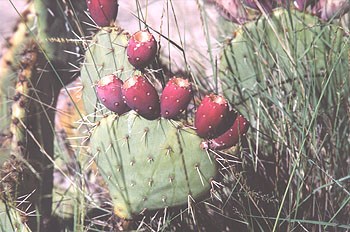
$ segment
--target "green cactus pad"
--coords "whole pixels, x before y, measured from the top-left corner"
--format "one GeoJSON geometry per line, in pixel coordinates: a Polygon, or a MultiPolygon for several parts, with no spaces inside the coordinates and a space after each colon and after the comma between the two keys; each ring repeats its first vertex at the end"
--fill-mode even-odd
{"type": "Polygon", "coordinates": [[[122,218],[131,218],[145,209],[156,209],[186,204],[190,197],[196,199],[207,192],[210,187],[210,180],[215,176],[217,171],[215,161],[210,159],[206,151],[200,148],[201,140],[192,129],[185,128],[180,124],[164,119],[149,121],[138,116],[134,112],[130,112],[120,117],[111,115],[101,120],[94,129],[91,138],[92,153],[96,157],[96,161],[100,171],[108,185],[114,206],[115,213],[122,218]]]}
{"type": "MultiPolygon", "coordinates": [[[[301,12],[295,11],[291,9],[289,13],[287,10],[277,10],[267,19],[263,17],[256,21],[248,23],[235,32],[235,37],[225,46],[221,55],[220,74],[221,86],[225,96],[233,103],[235,108],[242,112],[254,124],[255,111],[259,100],[273,99],[277,94],[282,102],[289,102],[285,98],[292,95],[294,90],[305,89],[314,84],[316,88],[315,96],[320,95],[324,86],[324,81],[329,75],[333,75],[329,86],[335,87],[326,91],[330,97],[323,100],[336,99],[337,94],[344,92],[344,86],[349,86],[348,75],[349,71],[348,62],[348,54],[349,44],[341,28],[336,25],[323,23],[317,17],[301,12]]],[[[333,102],[322,102],[322,106],[333,105],[333,102]]]]}
{"type": "Polygon", "coordinates": [[[86,51],[85,58],[81,71],[81,76],[83,87],[83,97],[86,113],[91,114],[95,112],[103,114],[101,110],[103,107],[99,103],[96,96],[95,87],[96,84],[101,77],[114,73],[115,74],[124,81],[129,77],[130,77],[134,69],[129,63],[126,54],[126,48],[129,38],[129,34],[119,28],[111,27],[105,27],[100,30],[93,38],[89,46],[86,51]]]}

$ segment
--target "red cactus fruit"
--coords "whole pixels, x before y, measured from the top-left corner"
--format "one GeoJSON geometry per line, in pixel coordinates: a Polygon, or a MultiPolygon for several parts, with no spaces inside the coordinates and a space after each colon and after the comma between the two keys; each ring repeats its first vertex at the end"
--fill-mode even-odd
{"type": "Polygon", "coordinates": [[[191,83],[186,79],[179,77],[175,77],[170,79],[164,89],[161,98],[160,102],[161,112],[161,116],[168,119],[174,119],[182,112],[186,109],[193,96],[192,87],[191,83]]]}
{"type": "Polygon", "coordinates": [[[136,75],[126,80],[122,87],[122,91],[125,103],[132,109],[145,118],[149,120],[154,120],[160,116],[160,106],[159,97],[157,92],[154,86],[143,76],[136,75]]]}
{"type": "MultiPolygon", "coordinates": [[[[273,8],[271,0],[260,0],[256,1],[259,2],[262,8],[268,13],[272,12],[272,8],[273,8]]],[[[247,6],[256,10],[260,10],[260,9],[257,4],[254,0],[244,0],[243,3],[247,6]]]]}
{"type": "Polygon", "coordinates": [[[207,2],[210,2],[215,3],[216,7],[219,11],[220,15],[223,17],[227,20],[234,22],[234,23],[243,24],[248,21],[248,16],[247,12],[242,3],[242,0],[228,0],[230,1],[224,0],[226,1],[220,0],[210,0],[207,2]]]}
{"type": "Polygon", "coordinates": [[[120,115],[130,110],[130,108],[124,102],[124,100],[122,94],[121,88],[123,84],[123,81],[116,76],[112,74],[103,77],[99,81],[96,88],[97,94],[98,97],[104,106],[110,110],[120,115]]]}
{"type": "Polygon", "coordinates": [[[91,16],[97,25],[102,27],[107,26],[109,26],[115,19],[117,15],[118,11],[118,1],[116,0],[86,0],[87,5],[91,16]]]}
{"type": "Polygon", "coordinates": [[[312,13],[324,20],[329,20],[333,19],[338,18],[347,13],[350,11],[350,1],[348,0],[339,0],[335,1],[327,0],[319,0],[312,8],[312,13]]]}
{"type": "Polygon", "coordinates": [[[157,49],[157,43],[154,37],[149,31],[145,30],[141,30],[133,34],[130,39],[127,46],[127,52],[128,60],[135,68],[140,69],[144,68],[145,67],[151,63],[154,59],[156,55],[157,49]]]}
{"type": "Polygon", "coordinates": [[[227,101],[224,97],[213,94],[205,96],[197,110],[195,117],[195,125],[198,136],[205,138],[211,138],[216,137],[223,133],[231,126],[229,122],[230,118],[230,114],[229,105],[227,101]]]}
{"type": "Polygon", "coordinates": [[[241,115],[239,115],[235,120],[232,126],[223,134],[218,137],[207,142],[202,143],[202,147],[207,148],[209,148],[215,150],[221,150],[229,148],[236,145],[239,141],[242,136],[244,136],[247,131],[249,127],[249,124],[247,120],[241,115]]]}

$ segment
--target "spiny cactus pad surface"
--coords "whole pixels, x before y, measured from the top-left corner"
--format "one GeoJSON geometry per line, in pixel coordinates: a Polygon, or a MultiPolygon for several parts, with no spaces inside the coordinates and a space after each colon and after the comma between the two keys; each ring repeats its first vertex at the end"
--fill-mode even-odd
{"type": "Polygon", "coordinates": [[[322,106],[332,107],[335,103],[331,99],[338,99],[337,91],[342,94],[349,88],[348,73],[349,73],[348,56],[349,48],[347,38],[343,37],[344,32],[339,26],[331,24],[322,24],[318,18],[308,14],[294,10],[289,11],[283,10],[277,10],[272,13],[270,18],[261,18],[257,21],[245,24],[242,28],[235,32],[235,36],[225,47],[221,56],[220,77],[224,94],[240,113],[247,112],[244,116],[249,118],[250,122],[254,124],[258,101],[266,99],[267,103],[270,95],[281,96],[281,102],[288,102],[288,96],[292,97],[297,89],[307,89],[315,84],[317,97],[326,88],[325,93],[330,96],[323,99],[322,106]],[[328,86],[324,86],[326,78],[332,75],[328,86]]]}
{"type": "Polygon", "coordinates": [[[119,28],[113,27],[104,27],[97,33],[95,35],[86,51],[85,58],[81,71],[81,76],[83,88],[83,97],[85,108],[87,114],[92,114],[96,112],[102,114],[107,111],[101,110],[103,106],[98,100],[95,88],[98,82],[102,77],[113,73],[123,81],[125,81],[132,73],[134,68],[129,64],[126,53],[126,47],[130,35],[119,28]]]}
{"type": "Polygon", "coordinates": [[[194,131],[172,121],[164,119],[149,121],[137,115],[132,111],[119,117],[111,115],[101,120],[94,129],[91,138],[92,151],[100,171],[108,185],[112,199],[115,213],[122,218],[131,218],[145,209],[156,209],[186,204],[191,198],[196,199],[207,192],[210,187],[210,180],[215,177],[217,172],[215,161],[209,158],[208,154],[200,148],[201,139],[196,135],[194,131]]]}

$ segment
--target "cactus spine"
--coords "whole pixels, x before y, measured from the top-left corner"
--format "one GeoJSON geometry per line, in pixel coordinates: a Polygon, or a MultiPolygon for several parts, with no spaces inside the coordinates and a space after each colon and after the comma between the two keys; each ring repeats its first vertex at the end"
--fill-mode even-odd
{"type": "Polygon", "coordinates": [[[96,160],[101,173],[108,185],[114,206],[115,213],[120,217],[130,219],[145,209],[157,209],[186,204],[190,198],[196,199],[207,192],[210,187],[210,181],[216,176],[216,165],[200,147],[201,140],[193,130],[186,128],[180,123],[174,124],[165,119],[150,121],[143,119],[132,112],[119,117],[111,115],[99,121],[94,129],[91,138],[91,145],[92,153],[96,156],[96,160]]]}

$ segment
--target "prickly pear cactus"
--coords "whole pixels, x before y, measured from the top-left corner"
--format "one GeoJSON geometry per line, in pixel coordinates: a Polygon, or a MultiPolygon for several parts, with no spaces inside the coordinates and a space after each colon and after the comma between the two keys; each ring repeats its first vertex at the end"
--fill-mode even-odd
{"type": "Polygon", "coordinates": [[[111,115],[98,122],[91,136],[91,149],[101,173],[108,185],[114,206],[115,214],[121,217],[130,219],[145,209],[156,209],[185,204],[192,199],[196,199],[209,190],[211,180],[216,174],[216,168],[215,161],[210,159],[207,153],[200,148],[201,139],[197,136],[193,130],[184,127],[181,123],[177,123],[164,119],[149,121],[138,116],[132,112],[119,117],[111,115]]]}
{"type": "Polygon", "coordinates": [[[246,112],[245,116],[249,118],[251,123],[255,124],[259,101],[265,99],[268,105],[277,103],[268,101],[269,96],[278,96],[283,104],[289,104],[295,90],[304,88],[307,94],[319,96],[323,90],[329,97],[322,98],[322,106],[331,107],[335,104],[331,99],[338,99],[337,94],[341,95],[349,89],[349,76],[348,57],[349,47],[348,38],[344,37],[342,29],[336,25],[322,23],[317,17],[291,9],[289,13],[287,10],[277,10],[272,13],[270,18],[261,18],[255,22],[247,23],[236,32],[234,38],[225,47],[221,56],[220,77],[224,95],[229,98],[236,108],[242,112],[246,112]],[[316,86],[316,93],[307,93],[310,86],[316,86]]]}
{"type": "Polygon", "coordinates": [[[95,86],[100,78],[113,73],[124,81],[131,76],[133,69],[126,56],[126,48],[129,38],[129,34],[119,28],[111,27],[104,27],[97,33],[96,33],[87,49],[85,56],[85,60],[81,72],[83,88],[83,96],[85,108],[88,115],[95,112],[100,113],[106,112],[101,110],[101,105],[100,105],[96,95],[95,86]]]}
{"type": "Polygon", "coordinates": [[[12,101],[8,100],[13,98],[15,86],[17,70],[20,66],[20,55],[25,49],[27,44],[31,41],[29,28],[33,29],[35,14],[33,13],[34,9],[32,2],[28,7],[23,13],[23,20],[18,23],[16,27],[17,28],[13,35],[9,38],[8,42],[8,46],[5,50],[0,60],[0,131],[5,132],[11,122],[11,110],[10,110],[12,101]]]}

